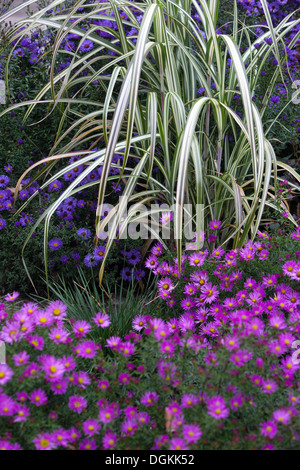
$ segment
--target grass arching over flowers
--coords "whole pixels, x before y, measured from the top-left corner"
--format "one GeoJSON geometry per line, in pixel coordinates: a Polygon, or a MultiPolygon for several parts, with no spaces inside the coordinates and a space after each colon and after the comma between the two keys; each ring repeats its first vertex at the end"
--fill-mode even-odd
{"type": "Polygon", "coordinates": [[[179,285],[176,261],[163,261],[163,249],[156,245],[146,264],[156,261],[155,271],[163,278],[157,281],[163,304],[168,301],[169,311],[164,307],[164,316],[155,314],[155,302],[133,319],[131,332],[123,338],[113,335],[101,340],[101,332],[110,328],[110,317],[104,312],[94,312],[90,322],[69,319],[63,302],[52,302],[43,310],[33,303],[23,305],[17,312],[13,307],[19,293],[8,294],[0,312],[0,338],[6,345],[6,364],[0,364],[0,447],[6,449],[166,449],[175,450],[198,449],[299,449],[299,412],[300,408],[299,373],[300,367],[292,344],[299,338],[300,298],[298,287],[300,276],[299,229],[292,233],[290,257],[282,260],[278,272],[268,273],[265,268],[272,249],[272,241],[267,234],[261,234],[263,241],[249,242],[242,248],[223,253],[217,248],[211,253],[187,253],[183,265],[184,271],[179,285]],[[246,262],[250,268],[258,258],[262,272],[250,278],[240,270],[246,262]],[[210,273],[207,267],[217,256],[217,264],[210,273]],[[90,340],[90,332],[99,336],[99,341],[90,340]]]}
{"type": "MultiPolygon", "coordinates": [[[[56,10],[42,12],[32,16],[28,26],[19,32],[20,23],[11,34],[12,41],[22,40],[24,36],[38,25],[47,25],[57,31],[50,67],[50,79],[38,94],[36,100],[22,103],[28,107],[27,118],[39,102],[54,107],[60,106],[63,111],[61,122],[70,124],[64,133],[60,126],[45,169],[58,170],[42,186],[42,190],[70,172],[78,165],[74,162],[59,170],[57,164],[71,152],[81,153],[84,169],[40,217],[36,225],[45,221],[44,240],[44,260],[47,267],[48,237],[51,218],[62,202],[75,194],[82,181],[95,170],[101,168],[97,210],[103,204],[115,151],[122,150],[122,162],[117,166],[127,183],[121,194],[128,196],[130,203],[136,203],[136,211],[144,203],[167,202],[170,207],[175,205],[174,220],[177,233],[182,233],[182,205],[188,200],[194,205],[205,204],[205,222],[214,217],[224,220],[228,227],[222,236],[224,241],[232,237],[235,246],[242,246],[247,237],[256,235],[266,205],[276,211],[274,188],[278,185],[277,166],[282,165],[276,157],[267,133],[276,121],[275,117],[265,123],[265,111],[272,101],[272,92],[283,72],[287,57],[283,48],[284,39],[289,36],[289,48],[293,49],[299,37],[299,20],[289,15],[273,27],[266,0],[260,0],[267,23],[258,38],[249,37],[246,26],[239,23],[237,3],[233,2],[234,13],[231,34],[220,34],[216,29],[220,2],[199,0],[174,2],[169,0],[134,3],[129,1],[118,2],[112,0],[98,4],[82,2],[56,16],[56,10]],[[276,61],[269,84],[255,105],[253,98],[259,87],[260,73],[270,57],[276,61]],[[63,70],[56,70],[55,64],[60,45],[69,57],[63,70]],[[95,81],[100,91],[98,99],[90,100],[89,89],[95,81]],[[127,168],[129,155],[137,159],[133,168],[127,168]],[[103,147],[95,152],[90,150],[101,139],[103,147]],[[86,143],[91,153],[87,157],[80,147],[86,143]],[[155,164],[159,170],[154,179],[151,173],[155,164]],[[89,30],[81,21],[90,21],[92,26],[89,30]],[[240,53],[239,46],[244,41],[247,48],[240,53]],[[135,193],[138,183],[143,191],[135,193]],[[237,97],[240,107],[234,105],[237,97]]],[[[108,242],[100,273],[101,280],[110,247],[108,242]]],[[[179,269],[181,264],[182,245],[178,240],[179,269]]],[[[299,175],[287,165],[283,165],[299,181],[299,175]]],[[[62,0],[51,3],[53,8],[63,4],[62,0]]],[[[16,215],[27,206],[28,200],[16,215]]],[[[19,107],[20,103],[9,108],[19,107]]]]}

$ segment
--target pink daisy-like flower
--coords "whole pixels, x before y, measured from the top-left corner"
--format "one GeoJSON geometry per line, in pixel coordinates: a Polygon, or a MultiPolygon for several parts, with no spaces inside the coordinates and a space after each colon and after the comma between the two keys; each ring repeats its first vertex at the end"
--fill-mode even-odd
{"type": "Polygon", "coordinates": [[[294,361],[293,356],[287,356],[281,360],[280,365],[285,375],[286,374],[293,374],[300,368],[299,364],[298,364],[294,361]]]}
{"type": "Polygon", "coordinates": [[[156,392],[152,392],[148,391],[141,397],[140,401],[143,405],[147,406],[151,406],[158,401],[159,397],[159,396],[156,392]]]}
{"type": "Polygon", "coordinates": [[[80,357],[91,359],[95,357],[97,353],[97,348],[99,348],[98,344],[97,346],[92,340],[88,340],[77,344],[74,349],[75,354],[80,357]]]}
{"type": "Polygon", "coordinates": [[[69,444],[70,438],[70,432],[62,428],[61,428],[56,430],[52,433],[52,437],[57,446],[65,447],[69,444]]]}
{"type": "Polygon", "coordinates": [[[132,326],[136,331],[141,331],[144,327],[145,329],[146,324],[146,320],[144,316],[140,315],[138,315],[133,319],[132,326]]]}
{"type": "Polygon", "coordinates": [[[14,292],[12,294],[8,294],[3,298],[8,302],[12,302],[14,301],[19,297],[20,293],[16,291],[12,291],[14,292]]]}
{"type": "Polygon", "coordinates": [[[116,414],[113,405],[110,404],[110,405],[104,407],[99,410],[99,418],[100,422],[104,423],[108,423],[114,420],[116,416],[116,414]]]}
{"type": "Polygon", "coordinates": [[[62,327],[60,326],[56,326],[50,330],[49,337],[55,344],[65,344],[69,341],[70,335],[70,333],[62,327]]]}
{"type": "Polygon", "coordinates": [[[27,417],[30,416],[30,410],[27,406],[19,404],[16,404],[14,412],[15,416],[14,418],[14,422],[23,422],[27,421],[27,417]]]}
{"type": "Polygon", "coordinates": [[[222,247],[218,247],[214,249],[211,255],[211,258],[221,259],[223,255],[225,252],[226,251],[220,248],[222,247]]]}
{"type": "Polygon", "coordinates": [[[209,223],[209,228],[212,230],[216,230],[220,229],[222,224],[220,220],[217,220],[215,219],[210,222],[209,223]]]}
{"type": "Polygon", "coordinates": [[[17,404],[11,397],[3,393],[0,393],[0,416],[12,416],[15,412],[15,411],[17,404]]]}
{"type": "Polygon", "coordinates": [[[200,428],[197,424],[185,424],[187,425],[183,425],[182,430],[183,436],[187,443],[192,444],[196,443],[201,437],[203,433],[202,432],[200,428]]]}
{"type": "Polygon", "coordinates": [[[126,342],[121,342],[118,346],[118,352],[124,356],[127,357],[135,353],[135,348],[134,344],[129,341],[124,341],[126,342]]]}
{"type": "Polygon", "coordinates": [[[257,318],[253,318],[249,323],[247,326],[246,330],[247,332],[256,336],[262,336],[264,333],[264,323],[261,319],[257,318]]]}
{"type": "Polygon", "coordinates": [[[98,312],[95,317],[92,318],[92,319],[97,326],[103,328],[108,327],[111,323],[109,316],[109,315],[106,314],[101,312],[98,312]]]}
{"type": "Polygon", "coordinates": [[[60,319],[66,317],[67,313],[67,306],[62,302],[58,300],[50,303],[47,308],[46,311],[52,315],[54,319],[60,319]]]}
{"type": "Polygon", "coordinates": [[[103,448],[104,450],[108,450],[109,449],[114,448],[117,442],[117,434],[109,430],[105,431],[105,434],[102,440],[103,448]]]}
{"type": "Polygon", "coordinates": [[[170,278],[166,277],[164,278],[162,278],[157,284],[160,290],[164,292],[170,293],[174,288],[175,287],[173,282],[170,278]]]}
{"type": "Polygon", "coordinates": [[[147,259],[145,263],[145,265],[148,269],[153,270],[158,267],[158,260],[156,256],[154,255],[150,255],[147,259]]]}
{"type": "Polygon", "coordinates": [[[79,372],[74,374],[73,376],[74,380],[74,384],[83,389],[85,389],[87,385],[90,385],[91,381],[91,379],[88,373],[84,371],[79,371],[79,372]]]}
{"type": "Polygon", "coordinates": [[[282,267],[283,273],[289,276],[296,270],[297,262],[293,260],[288,260],[282,267]]]}
{"type": "Polygon", "coordinates": [[[45,342],[44,341],[43,337],[36,335],[31,335],[26,338],[29,344],[35,348],[35,349],[39,350],[43,350],[45,342]]]}
{"type": "Polygon", "coordinates": [[[107,380],[101,380],[98,382],[98,386],[100,389],[101,390],[105,391],[109,386],[109,381],[107,380]]]}
{"type": "Polygon", "coordinates": [[[206,403],[207,404],[208,414],[215,418],[216,419],[220,419],[225,418],[229,415],[229,411],[227,407],[226,408],[226,403],[223,397],[219,396],[216,396],[209,398],[206,403]]]}
{"type": "Polygon", "coordinates": [[[4,385],[6,383],[11,380],[11,379],[14,374],[13,370],[7,365],[5,364],[0,364],[0,385],[4,385]]]}
{"type": "Polygon", "coordinates": [[[189,450],[189,448],[185,440],[181,438],[174,438],[170,440],[169,445],[169,450],[189,450]]]}
{"type": "Polygon", "coordinates": [[[287,325],[286,324],[284,318],[278,315],[273,315],[269,320],[269,325],[276,329],[281,330],[285,329],[287,325]]]}
{"type": "Polygon", "coordinates": [[[83,320],[78,320],[80,321],[76,321],[73,325],[73,331],[76,338],[80,338],[85,336],[90,332],[91,328],[91,326],[87,321],[83,320]]]}
{"type": "Polygon", "coordinates": [[[277,426],[275,422],[271,420],[261,424],[261,435],[268,437],[271,439],[273,439],[277,433],[277,426]]]}
{"type": "Polygon", "coordinates": [[[212,283],[208,283],[206,284],[201,289],[201,294],[204,299],[204,302],[209,303],[215,302],[217,300],[219,293],[219,292],[216,286],[212,285],[212,283]]]}
{"type": "Polygon", "coordinates": [[[37,450],[51,450],[56,448],[56,444],[53,438],[52,434],[48,433],[41,433],[31,442],[33,442],[37,450]]]}
{"type": "Polygon", "coordinates": [[[95,440],[93,439],[84,439],[80,442],[78,450],[95,450],[97,449],[97,445],[95,440]]]}
{"type": "Polygon", "coordinates": [[[83,397],[79,395],[74,395],[69,398],[69,400],[68,405],[71,410],[79,414],[85,409],[87,408],[87,400],[83,397]]]}
{"type": "Polygon", "coordinates": [[[29,399],[30,403],[34,404],[38,407],[44,405],[48,403],[48,399],[46,394],[44,390],[40,389],[36,389],[32,391],[33,392],[29,395],[29,399]]]}
{"type": "Polygon", "coordinates": [[[278,388],[277,384],[273,381],[269,379],[265,379],[267,380],[263,380],[262,389],[263,393],[271,394],[274,393],[277,389],[278,388]]]}
{"type": "Polygon", "coordinates": [[[33,314],[35,323],[38,326],[45,327],[49,327],[53,322],[53,318],[50,313],[49,314],[46,310],[44,311],[38,311],[33,314]]]}
{"type": "Polygon", "coordinates": [[[76,361],[74,357],[72,356],[63,356],[62,358],[63,364],[66,370],[66,371],[70,371],[75,369],[76,365],[76,361]]]}
{"type": "Polygon", "coordinates": [[[274,420],[285,425],[289,424],[291,418],[289,413],[285,410],[275,410],[277,411],[273,412],[273,416],[274,420]]]}
{"type": "Polygon", "coordinates": [[[206,257],[206,253],[204,252],[195,252],[188,256],[189,264],[191,266],[193,266],[198,267],[203,265],[206,257]]]}
{"type": "Polygon", "coordinates": [[[69,430],[69,438],[70,442],[76,442],[79,438],[80,440],[81,435],[80,431],[76,428],[75,427],[71,427],[69,430]]]}
{"type": "Polygon", "coordinates": [[[88,419],[82,423],[82,426],[84,434],[90,437],[94,436],[95,434],[99,434],[99,433],[101,426],[97,420],[95,419],[88,419]]]}
{"type": "Polygon", "coordinates": [[[65,368],[62,360],[60,359],[55,358],[57,357],[47,355],[43,357],[41,362],[43,371],[44,371],[47,380],[51,382],[55,382],[61,379],[65,371],[65,368]]]}
{"type": "Polygon", "coordinates": [[[51,382],[51,387],[50,387],[54,395],[62,395],[66,392],[68,388],[69,382],[68,378],[64,378],[55,382],[51,382]]]}
{"type": "Polygon", "coordinates": [[[239,348],[239,344],[238,337],[236,336],[231,335],[224,338],[223,342],[227,349],[231,351],[239,348]]]}
{"type": "Polygon", "coordinates": [[[138,429],[138,423],[135,421],[129,418],[124,421],[121,426],[121,432],[125,435],[133,435],[138,429]]]}
{"type": "Polygon", "coordinates": [[[116,336],[111,336],[113,337],[108,338],[106,342],[106,347],[108,347],[114,350],[116,350],[122,341],[120,337],[116,336]]]}

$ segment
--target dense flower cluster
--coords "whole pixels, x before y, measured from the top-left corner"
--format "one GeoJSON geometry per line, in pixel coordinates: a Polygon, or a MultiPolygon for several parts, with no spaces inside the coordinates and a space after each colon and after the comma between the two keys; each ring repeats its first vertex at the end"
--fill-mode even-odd
{"type": "MultiPolygon", "coordinates": [[[[206,250],[185,254],[184,277],[179,279],[176,263],[162,261],[163,248],[157,243],[146,263],[162,278],[158,282],[159,297],[170,306],[163,316],[151,314],[155,306],[134,318],[131,332],[123,338],[110,329],[112,319],[104,312],[93,312],[91,322],[68,318],[66,306],[60,301],[53,301],[44,309],[31,301],[16,309],[18,291],[7,295],[1,307],[0,339],[6,346],[6,363],[0,365],[0,447],[6,449],[167,449],[172,450],[195,449],[294,449],[300,444],[297,429],[300,407],[300,364],[294,346],[299,337],[300,296],[293,283],[298,284],[299,256],[282,264],[282,272],[244,279],[240,267],[243,262],[252,264],[259,255],[261,266],[266,262],[267,250],[264,244],[268,236],[262,233],[260,241],[247,243],[243,249],[224,252],[219,247],[210,256],[206,250]],[[207,262],[217,265],[211,275],[204,268],[207,262]],[[96,331],[99,341],[91,340],[91,333],[96,331]],[[181,296],[180,306],[175,312],[174,305],[181,296]]],[[[213,221],[212,228],[217,230],[218,222],[213,221]]],[[[299,239],[298,229],[291,237],[299,239]]]]}

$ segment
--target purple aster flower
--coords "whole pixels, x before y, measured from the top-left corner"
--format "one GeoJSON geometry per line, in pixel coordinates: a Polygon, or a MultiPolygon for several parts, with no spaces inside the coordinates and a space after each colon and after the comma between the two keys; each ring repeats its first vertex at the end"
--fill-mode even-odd
{"type": "Polygon", "coordinates": [[[48,245],[51,250],[57,250],[61,248],[63,244],[62,240],[58,239],[59,238],[55,238],[50,240],[48,245]]]}

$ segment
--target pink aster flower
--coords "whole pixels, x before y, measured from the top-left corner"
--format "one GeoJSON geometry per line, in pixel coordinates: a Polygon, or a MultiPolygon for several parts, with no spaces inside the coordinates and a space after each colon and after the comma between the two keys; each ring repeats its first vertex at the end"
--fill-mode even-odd
{"type": "Polygon", "coordinates": [[[90,437],[94,436],[95,434],[99,434],[99,433],[101,426],[97,420],[95,419],[89,419],[85,421],[82,424],[84,434],[89,436],[90,437]]]}
{"type": "Polygon", "coordinates": [[[129,341],[124,341],[126,342],[121,342],[118,346],[118,352],[124,356],[127,357],[135,353],[135,348],[134,344],[129,341]]]}
{"type": "Polygon", "coordinates": [[[185,440],[181,438],[174,438],[170,440],[169,445],[169,450],[189,450],[189,448],[185,440]]]}
{"type": "Polygon", "coordinates": [[[87,321],[83,320],[78,320],[80,321],[76,321],[73,325],[73,331],[76,338],[80,338],[85,336],[90,332],[91,328],[91,326],[87,321]]]}
{"type": "Polygon", "coordinates": [[[198,267],[203,265],[207,255],[207,252],[195,252],[188,256],[189,264],[191,266],[193,266],[198,267]]]}
{"type": "Polygon", "coordinates": [[[230,336],[225,337],[223,341],[223,343],[226,347],[227,349],[231,351],[239,348],[239,342],[238,337],[233,335],[228,335],[230,336]]]}
{"type": "Polygon", "coordinates": [[[55,382],[61,379],[65,371],[65,368],[62,360],[55,357],[53,356],[47,355],[43,357],[41,362],[43,371],[44,371],[47,380],[51,382],[55,382]]]}
{"type": "Polygon", "coordinates": [[[43,350],[45,342],[44,341],[43,337],[36,335],[30,335],[26,338],[28,342],[28,343],[36,349],[39,350],[43,350]]]}
{"type": "Polygon", "coordinates": [[[19,292],[15,291],[14,290],[12,294],[8,294],[3,298],[8,302],[12,302],[16,300],[16,298],[18,298],[20,294],[19,292]]]}
{"type": "Polygon", "coordinates": [[[15,411],[17,404],[11,397],[3,393],[0,393],[0,416],[12,416],[15,412],[15,411]]]}
{"type": "Polygon", "coordinates": [[[68,388],[69,382],[68,378],[63,378],[59,380],[54,382],[51,382],[51,391],[52,391],[54,395],[62,395],[66,392],[68,388]]]}
{"type": "Polygon", "coordinates": [[[95,450],[97,449],[97,445],[95,440],[93,439],[84,439],[80,442],[78,450],[95,450]]]}
{"type": "Polygon", "coordinates": [[[215,418],[216,419],[220,419],[225,418],[229,415],[229,411],[227,407],[226,408],[226,403],[224,399],[220,396],[216,396],[209,398],[206,403],[207,404],[208,414],[215,418]]]}
{"type": "Polygon", "coordinates": [[[265,379],[267,380],[263,380],[262,389],[263,393],[271,394],[274,393],[277,389],[278,388],[277,384],[273,381],[269,379],[265,379]]]}
{"type": "Polygon", "coordinates": [[[272,440],[275,436],[277,432],[277,426],[275,422],[271,420],[261,424],[261,435],[268,437],[272,440]]]}
{"type": "Polygon", "coordinates": [[[34,404],[38,407],[44,405],[48,403],[48,399],[46,394],[44,390],[40,389],[36,389],[32,391],[33,392],[29,395],[29,399],[30,403],[34,404]]]}
{"type": "Polygon", "coordinates": [[[68,405],[71,410],[79,414],[85,409],[87,408],[87,400],[83,397],[79,395],[74,395],[69,398],[69,400],[68,405]]]}
{"type": "Polygon", "coordinates": [[[200,428],[197,424],[184,424],[182,428],[183,437],[187,443],[192,444],[196,443],[201,437],[202,436],[202,432],[200,428]]]}
{"type": "Polygon", "coordinates": [[[126,435],[133,435],[138,429],[138,423],[135,421],[129,418],[124,421],[121,426],[121,432],[126,435]]]}
{"type": "Polygon", "coordinates": [[[284,318],[278,315],[273,315],[269,320],[269,325],[276,329],[281,330],[285,329],[287,325],[286,324],[284,318]]]}
{"type": "Polygon", "coordinates": [[[158,401],[159,397],[159,396],[156,392],[152,392],[148,391],[141,397],[140,401],[143,405],[147,406],[151,406],[158,401]]]}
{"type": "Polygon", "coordinates": [[[81,434],[77,428],[73,427],[72,426],[69,430],[69,438],[70,442],[76,442],[81,436],[81,434]]]}
{"type": "Polygon", "coordinates": [[[0,340],[1,340],[6,343],[13,344],[13,343],[18,341],[21,336],[22,336],[20,330],[20,322],[12,321],[8,321],[3,327],[1,331],[0,332],[0,340]]]}
{"type": "Polygon", "coordinates": [[[52,434],[48,433],[41,433],[31,442],[33,442],[37,450],[51,450],[56,448],[56,444],[53,438],[52,434]]]}
{"type": "Polygon", "coordinates": [[[120,337],[116,336],[111,336],[113,337],[108,338],[106,342],[106,347],[108,347],[114,350],[116,350],[122,341],[120,337]]]}
{"type": "Polygon", "coordinates": [[[264,333],[264,323],[261,319],[257,318],[253,318],[248,324],[246,328],[247,333],[254,334],[252,335],[258,336],[262,336],[264,333]]]}
{"type": "Polygon", "coordinates": [[[88,373],[84,371],[78,371],[80,372],[76,373],[73,375],[74,379],[74,384],[83,389],[85,389],[87,385],[90,385],[91,381],[91,379],[88,373]]]}
{"type": "Polygon", "coordinates": [[[108,327],[111,323],[109,316],[109,315],[106,314],[101,312],[98,312],[95,317],[92,318],[92,319],[97,326],[103,328],[108,327]]]}
{"type": "Polygon", "coordinates": [[[108,423],[114,420],[116,416],[115,410],[112,404],[109,405],[104,407],[99,410],[99,418],[100,422],[104,423],[108,423]]]}
{"type": "Polygon", "coordinates": [[[288,260],[282,267],[283,273],[289,276],[296,270],[297,262],[293,260],[288,260]]]}
{"type": "Polygon", "coordinates": [[[63,364],[65,368],[66,371],[70,371],[75,369],[76,365],[76,361],[74,357],[72,356],[63,356],[62,358],[63,364]]]}
{"type": "Polygon", "coordinates": [[[158,267],[158,260],[156,256],[154,255],[150,255],[147,259],[145,263],[145,265],[148,269],[153,270],[158,267]]]}
{"type": "Polygon", "coordinates": [[[157,284],[158,286],[160,291],[170,293],[174,288],[175,287],[173,282],[170,278],[166,277],[164,279],[163,277],[160,281],[159,280],[157,284]]]}
{"type": "Polygon", "coordinates": [[[109,386],[109,381],[107,380],[100,380],[98,383],[98,385],[99,389],[105,391],[109,386]]]}
{"type": "Polygon", "coordinates": [[[16,404],[14,412],[15,416],[14,418],[14,422],[23,422],[27,421],[27,417],[30,416],[30,410],[27,406],[20,404],[16,404]]]}
{"type": "Polygon", "coordinates": [[[56,430],[52,433],[52,437],[57,446],[60,446],[65,448],[69,444],[70,438],[70,432],[62,428],[61,428],[56,430]]]}
{"type": "Polygon", "coordinates": [[[290,420],[290,414],[285,410],[275,410],[277,411],[273,412],[273,416],[274,420],[285,425],[289,424],[290,420]]]}
{"type": "Polygon", "coordinates": [[[0,364],[0,385],[3,385],[9,381],[12,377],[14,373],[13,371],[8,365],[4,364],[0,364]]]}
{"type": "MultiPolygon", "coordinates": [[[[285,375],[286,374],[293,374],[300,368],[299,364],[295,364],[297,363],[293,360],[293,356],[287,356],[281,360],[280,365],[285,375]]],[[[1,371],[0,373],[1,375],[1,371]]]]}
{"type": "Polygon", "coordinates": [[[164,354],[170,357],[173,356],[175,349],[175,345],[172,340],[163,340],[159,347],[160,351],[164,354]]]}
{"type": "Polygon", "coordinates": [[[209,303],[215,302],[218,297],[219,293],[219,292],[216,286],[212,285],[211,283],[207,283],[206,285],[201,288],[201,294],[204,299],[204,302],[209,303]]]}
{"type": "Polygon", "coordinates": [[[106,450],[113,448],[114,448],[117,442],[117,434],[109,430],[106,430],[103,439],[102,438],[103,449],[106,450]]]}
{"type": "Polygon", "coordinates": [[[67,316],[67,306],[62,302],[58,300],[50,303],[47,308],[47,313],[51,314],[54,319],[59,319],[63,318],[67,316]]]}
{"type": "Polygon", "coordinates": [[[77,356],[90,359],[95,357],[97,353],[97,348],[100,347],[96,345],[93,341],[89,340],[88,340],[77,344],[74,349],[74,353],[75,352],[77,356]]]}
{"type": "Polygon", "coordinates": [[[135,317],[134,318],[132,323],[133,329],[135,329],[137,331],[141,331],[146,325],[146,320],[144,316],[140,315],[139,315],[135,317]]]}
{"type": "Polygon", "coordinates": [[[60,326],[56,326],[50,330],[49,337],[55,344],[66,344],[68,341],[70,337],[70,333],[62,327],[60,326]]]}
{"type": "Polygon", "coordinates": [[[217,220],[215,219],[210,222],[209,223],[209,228],[212,230],[216,230],[220,229],[222,224],[220,220],[217,220]]]}
{"type": "Polygon", "coordinates": [[[225,252],[226,251],[221,248],[222,247],[218,247],[214,249],[211,255],[212,258],[221,259],[223,255],[225,252]]]}
{"type": "Polygon", "coordinates": [[[48,327],[53,324],[53,318],[49,312],[45,311],[38,311],[34,313],[34,320],[36,325],[39,326],[44,327],[48,327]]]}

